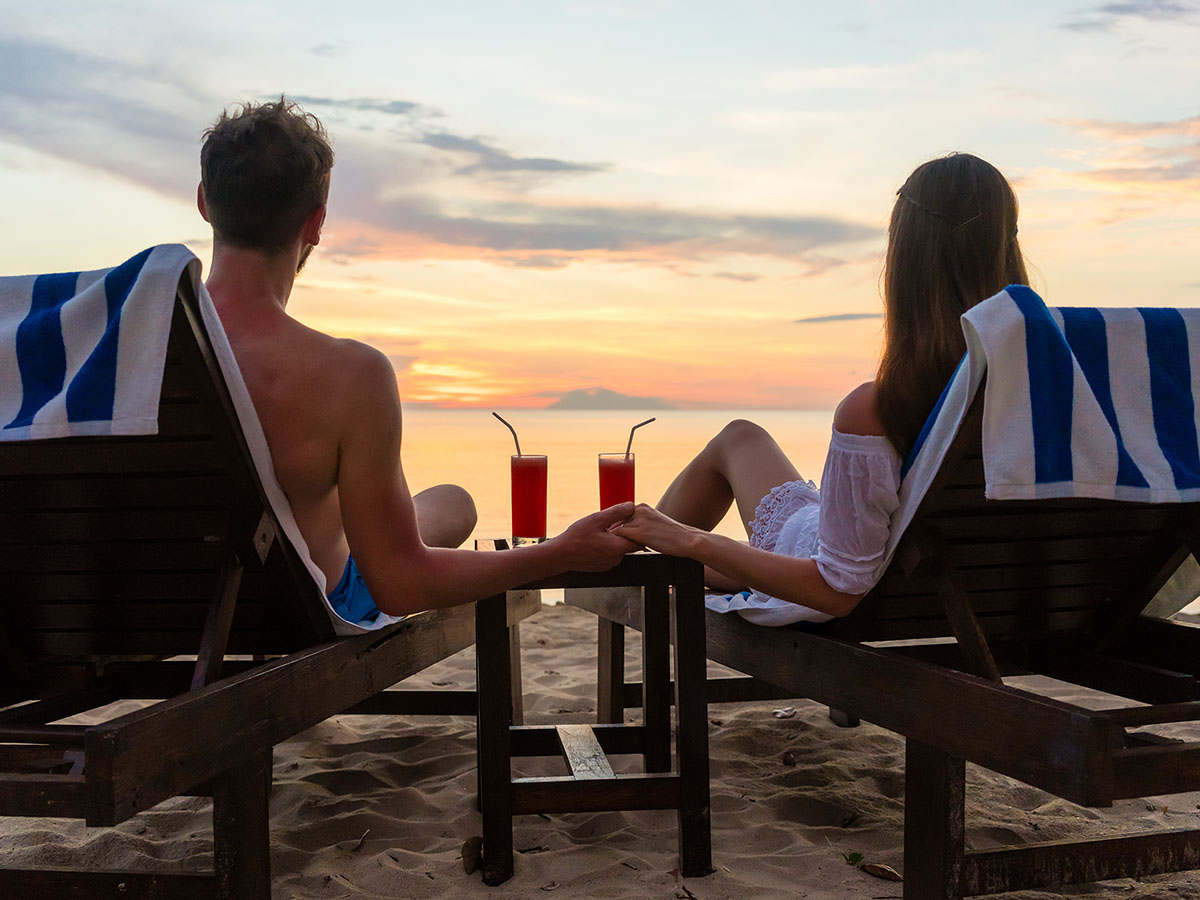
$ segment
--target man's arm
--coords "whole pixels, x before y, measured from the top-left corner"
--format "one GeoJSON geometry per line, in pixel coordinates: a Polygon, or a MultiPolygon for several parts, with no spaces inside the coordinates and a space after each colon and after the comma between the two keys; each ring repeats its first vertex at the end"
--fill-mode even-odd
{"type": "Polygon", "coordinates": [[[413,501],[400,464],[401,414],[394,373],[385,356],[364,346],[358,370],[348,379],[353,386],[339,453],[338,486],[342,518],[349,546],[377,605],[386,613],[397,615],[478,600],[523,583],[570,569],[600,571],[613,567],[625,553],[639,548],[608,531],[608,527],[633,513],[630,503],[581,519],[561,535],[541,544],[500,553],[491,553],[426,547],[420,538],[413,501]]]}

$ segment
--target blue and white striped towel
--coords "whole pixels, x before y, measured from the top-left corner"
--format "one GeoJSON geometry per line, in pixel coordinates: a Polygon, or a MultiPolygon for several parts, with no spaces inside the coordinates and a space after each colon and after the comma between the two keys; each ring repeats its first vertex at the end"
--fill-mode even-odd
{"type": "MultiPolygon", "coordinates": [[[[327,585],[323,572],[315,565],[286,498],[276,478],[266,438],[214,306],[201,279],[201,262],[183,245],[161,245],[143,251],[114,269],[52,275],[0,277],[0,440],[12,441],[73,436],[154,434],[158,431],[157,417],[169,333],[178,282],[185,271],[197,297],[201,317],[222,373],[262,484],[281,526],[324,597],[327,585]]],[[[382,613],[368,628],[344,620],[325,602],[327,612],[338,634],[351,635],[379,628],[399,620],[382,613]]]]}
{"type": "Polygon", "coordinates": [[[962,323],[968,351],[911,456],[912,464],[904,484],[913,483],[914,494],[933,455],[939,463],[985,373],[983,452],[987,496],[992,499],[1028,499],[1078,497],[1147,502],[1188,502],[1200,500],[1200,424],[1195,393],[1200,379],[1200,309],[1140,308],[1047,308],[1037,294],[1025,286],[1012,286],[965,313],[962,323]]]}
{"type": "Polygon", "coordinates": [[[199,261],[182,245],[153,247],[110,270],[0,278],[0,441],[82,435],[147,434],[157,433],[157,410],[173,306],[160,298],[173,299],[181,272],[192,263],[199,278],[199,261]]]}
{"type": "MultiPolygon", "coordinates": [[[[1200,427],[1196,398],[1200,377],[1200,309],[1140,308],[1049,308],[1029,287],[1014,285],[970,309],[961,319],[968,351],[935,406],[903,467],[899,506],[892,517],[884,568],[922,501],[986,375],[982,443],[987,498],[993,499],[1092,498],[1142,502],[1191,502],[1200,500],[1200,427]]],[[[766,626],[803,621],[826,621],[827,615],[778,600],[778,607],[746,617],[766,626]]],[[[707,598],[708,608],[721,612],[740,608],[736,596],[707,598]]]]}

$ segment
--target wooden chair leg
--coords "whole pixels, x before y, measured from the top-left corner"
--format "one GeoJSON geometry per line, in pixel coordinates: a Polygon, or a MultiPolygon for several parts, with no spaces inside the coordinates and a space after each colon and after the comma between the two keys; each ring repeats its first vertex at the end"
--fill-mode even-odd
{"type": "Polygon", "coordinates": [[[961,900],[964,853],[964,821],[965,761],[953,758],[939,749],[908,738],[906,742],[904,852],[904,900],[961,900]]]}
{"type": "Polygon", "coordinates": [[[680,799],[678,811],[680,867],[684,877],[704,877],[712,872],[709,763],[707,705],[707,675],[702,570],[697,564],[694,584],[677,584],[674,624],[677,734],[676,738],[680,799]]]}
{"type": "Polygon", "coordinates": [[[860,724],[860,718],[855,714],[829,707],[828,717],[833,723],[839,727],[845,728],[858,727],[860,724]]]}
{"type": "Polygon", "coordinates": [[[215,896],[220,900],[270,900],[271,892],[268,801],[272,758],[270,749],[255,755],[251,761],[235,769],[216,783],[213,798],[213,811],[215,896]]]}
{"type": "Polygon", "coordinates": [[[477,724],[479,793],[483,824],[483,880],[489,885],[498,885],[512,877],[514,871],[512,813],[510,724],[512,719],[511,698],[510,644],[506,634],[506,597],[502,594],[477,602],[476,607],[477,695],[478,699],[477,724]]]}
{"type": "Polygon", "coordinates": [[[624,670],[625,626],[598,616],[597,665],[597,723],[620,724],[624,721],[624,670]]]}

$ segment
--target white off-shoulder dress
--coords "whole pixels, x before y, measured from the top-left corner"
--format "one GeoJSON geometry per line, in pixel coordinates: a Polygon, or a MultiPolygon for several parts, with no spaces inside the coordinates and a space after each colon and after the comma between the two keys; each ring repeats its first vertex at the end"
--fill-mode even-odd
{"type": "MultiPolygon", "coordinates": [[[[866,593],[877,582],[883,571],[892,515],[899,506],[901,458],[884,436],[844,434],[834,429],[819,491],[811,481],[791,481],[775,487],[761,500],[751,527],[751,545],[768,551],[815,560],[822,577],[834,590],[854,594],[866,593]]],[[[708,606],[719,611],[739,611],[747,620],[766,625],[780,625],[800,621],[827,621],[831,616],[753,590],[727,598],[710,598],[708,606]]]]}

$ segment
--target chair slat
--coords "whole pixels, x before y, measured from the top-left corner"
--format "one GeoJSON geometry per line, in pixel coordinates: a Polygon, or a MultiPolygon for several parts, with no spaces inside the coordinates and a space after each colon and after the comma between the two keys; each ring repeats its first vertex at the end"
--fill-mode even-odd
{"type": "Polygon", "coordinates": [[[45,671],[57,661],[114,656],[164,656],[195,652],[222,558],[231,542],[245,548],[246,576],[234,617],[235,629],[243,630],[230,645],[230,652],[287,652],[333,635],[316,589],[287,544],[278,544],[261,568],[248,543],[263,510],[262,494],[215,360],[190,299],[179,299],[172,324],[156,435],[73,438],[56,440],[0,443],[0,572],[4,573],[6,590],[0,597],[1,635],[21,658],[10,663],[26,671],[45,671]]]}

